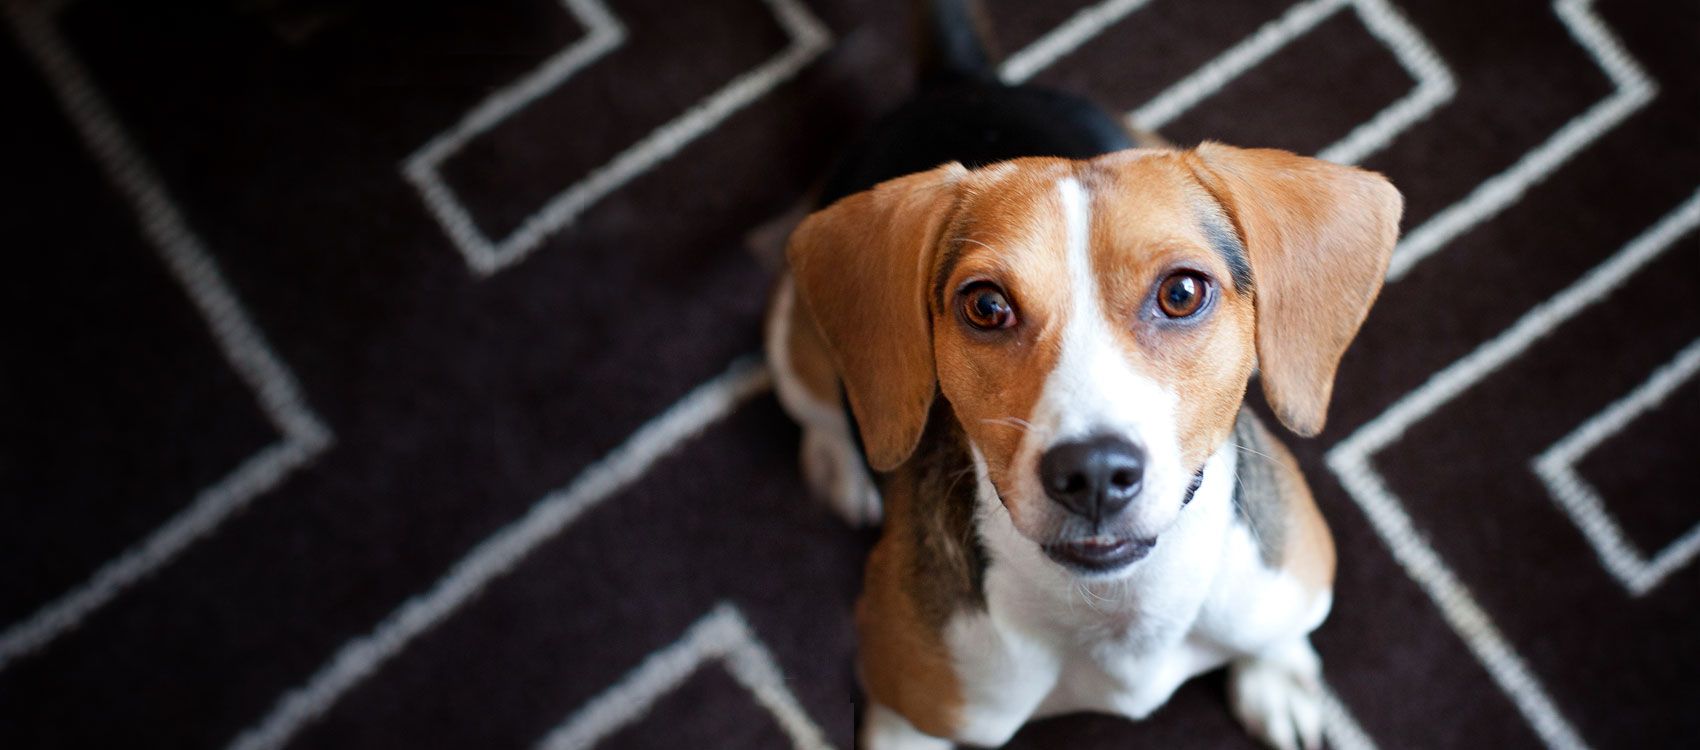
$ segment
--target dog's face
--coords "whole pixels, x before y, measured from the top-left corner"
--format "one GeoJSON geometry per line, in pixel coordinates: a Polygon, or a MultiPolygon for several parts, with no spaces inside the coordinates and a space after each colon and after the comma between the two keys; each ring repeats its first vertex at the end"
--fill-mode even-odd
{"type": "Polygon", "coordinates": [[[1260,366],[1270,402],[1287,425],[1306,435],[1320,430],[1336,363],[1376,295],[1396,233],[1400,204],[1397,192],[1377,175],[1283,153],[1207,146],[1195,151],[1129,151],[1085,161],[1021,159],[970,172],[954,165],[897,180],[839,202],[810,218],[795,234],[789,250],[800,293],[832,349],[874,468],[892,469],[912,454],[936,391],[944,396],[1016,529],[1061,565],[1085,575],[1113,573],[1141,558],[1180,514],[1208,457],[1227,439],[1253,366],[1260,366]]]}
{"type": "Polygon", "coordinates": [[[1173,159],[1138,158],[1116,168],[1077,169],[1065,162],[987,170],[969,176],[943,244],[933,290],[931,336],[938,382],[1017,529],[1055,558],[1085,570],[1116,569],[1144,553],[1178,515],[1206,458],[1229,434],[1254,361],[1254,316],[1243,250],[1207,192],[1173,159]]]}

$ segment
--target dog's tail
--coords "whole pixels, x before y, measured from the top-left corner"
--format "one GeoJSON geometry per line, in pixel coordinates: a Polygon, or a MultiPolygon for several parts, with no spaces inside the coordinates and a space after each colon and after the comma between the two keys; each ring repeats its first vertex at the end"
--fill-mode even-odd
{"type": "Polygon", "coordinates": [[[962,83],[989,83],[997,80],[997,74],[987,48],[985,15],[977,0],[914,0],[914,17],[918,30],[918,75],[921,88],[962,83]]]}

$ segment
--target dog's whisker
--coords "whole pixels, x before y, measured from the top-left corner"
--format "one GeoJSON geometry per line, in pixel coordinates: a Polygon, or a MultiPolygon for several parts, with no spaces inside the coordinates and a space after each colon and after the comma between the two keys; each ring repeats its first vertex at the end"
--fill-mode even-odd
{"type": "Polygon", "coordinates": [[[1278,463],[1278,460],[1269,454],[1258,451],[1249,447],[1230,440],[1229,444],[1235,448],[1243,452],[1258,456],[1273,463],[1278,463]]]}
{"type": "MultiPolygon", "coordinates": [[[[1107,603],[1111,602],[1114,597],[1105,596],[1094,593],[1090,584],[1082,583],[1082,592],[1092,599],[1107,603]]],[[[1111,584],[1114,585],[1119,585],[1119,582],[1111,584]]]]}
{"type": "Polygon", "coordinates": [[[1011,416],[996,418],[982,418],[980,422],[1015,428],[1024,432],[1040,434],[1042,436],[1049,432],[1026,420],[1011,416]]]}
{"type": "Polygon", "coordinates": [[[973,467],[971,466],[965,470],[956,472],[946,489],[945,496],[947,498],[954,497],[957,488],[961,481],[973,471],[973,467]]]}
{"type": "Polygon", "coordinates": [[[1090,591],[1089,584],[1077,581],[1074,585],[1075,589],[1081,594],[1082,601],[1091,609],[1095,612],[1102,614],[1103,610],[1098,607],[1092,600],[1097,597],[1090,591]]]}
{"type": "MultiPolygon", "coordinates": [[[[1241,493],[1235,492],[1231,494],[1231,501],[1241,517],[1245,520],[1245,525],[1259,549],[1264,548],[1264,542],[1251,513],[1247,511],[1241,498],[1241,493]]],[[[1243,486],[1243,480],[1236,467],[1235,474],[1237,484],[1243,486]]]]}

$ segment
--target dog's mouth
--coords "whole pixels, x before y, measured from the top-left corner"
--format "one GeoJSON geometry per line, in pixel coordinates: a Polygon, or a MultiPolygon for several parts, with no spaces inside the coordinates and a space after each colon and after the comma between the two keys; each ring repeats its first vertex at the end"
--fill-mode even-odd
{"type": "Polygon", "coordinates": [[[1156,539],[1137,539],[1125,537],[1103,537],[1099,536],[1043,545],[1043,550],[1051,559],[1067,567],[1090,573],[1104,573],[1113,571],[1131,564],[1145,557],[1156,545],[1156,539]]]}

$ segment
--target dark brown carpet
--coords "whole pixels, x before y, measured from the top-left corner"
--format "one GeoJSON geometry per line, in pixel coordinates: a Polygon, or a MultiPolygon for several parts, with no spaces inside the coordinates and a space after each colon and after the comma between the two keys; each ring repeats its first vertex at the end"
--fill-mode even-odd
{"type": "MultiPolygon", "coordinates": [[[[889,0],[607,0],[518,0],[502,3],[239,0],[165,3],[5,2],[10,31],[0,46],[0,232],[12,265],[0,277],[0,747],[530,748],[556,732],[617,747],[783,747],[816,730],[834,747],[850,747],[856,697],[850,612],[867,541],[806,498],[795,468],[796,433],[760,383],[758,318],[773,271],[758,230],[802,204],[838,147],[909,88],[906,4],[889,0]],[[476,108],[534,78],[536,94],[480,122],[476,108]],[[435,213],[419,186],[459,209],[435,213]]],[[[1323,151],[1372,121],[1364,165],[1387,173],[1407,194],[1408,272],[1390,284],[1342,369],[1327,433],[1294,444],[1342,547],[1335,612],[1315,638],[1347,723],[1380,748],[1686,748],[1700,746],[1700,378],[1700,64],[1700,2],[1417,1],[1108,2],[1093,6],[1117,19],[1034,77],[1134,111],[1274,20],[1288,18],[1305,30],[1162,125],[1167,137],[1323,151]],[[1577,479],[1553,493],[1535,459],[1601,414],[1597,437],[1568,462],[1577,479]],[[1597,509],[1588,534],[1560,500],[1597,509]]],[[[1020,748],[1247,747],[1213,675],[1190,684],[1148,722],[1074,716],[1032,724],[1012,744],[1020,748]]],[[[1003,51],[1023,50],[1088,5],[994,0],[989,6],[1003,51]]]]}

